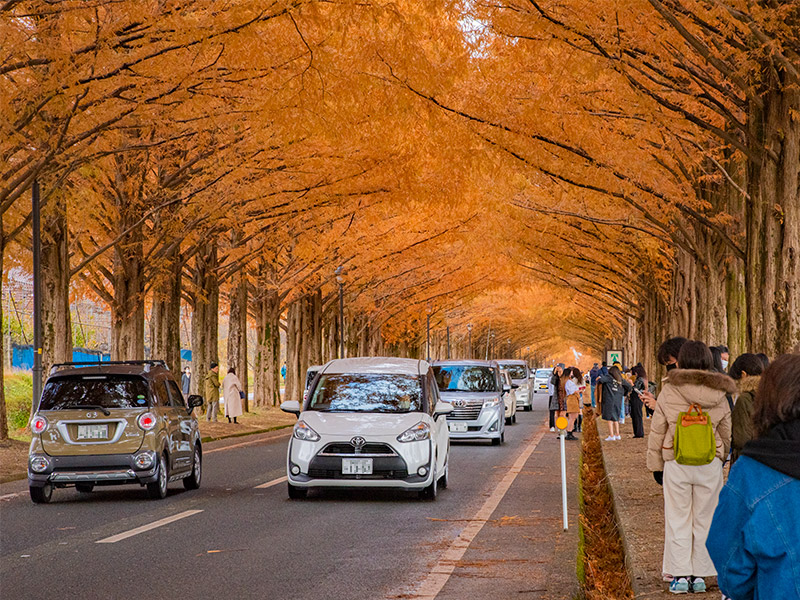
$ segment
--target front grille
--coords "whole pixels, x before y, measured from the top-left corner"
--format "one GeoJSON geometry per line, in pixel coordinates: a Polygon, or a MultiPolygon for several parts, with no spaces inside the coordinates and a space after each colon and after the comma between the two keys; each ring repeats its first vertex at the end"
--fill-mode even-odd
{"type": "Polygon", "coordinates": [[[453,410],[447,417],[448,420],[469,421],[478,419],[483,405],[483,400],[478,401],[467,401],[465,406],[457,407],[455,405],[453,410]]]}
{"type": "Polygon", "coordinates": [[[342,470],[342,458],[327,456],[320,453],[312,459],[309,465],[308,474],[309,478],[350,480],[363,479],[403,479],[408,477],[408,468],[403,458],[397,455],[389,456],[380,456],[373,458],[373,473],[369,475],[343,475],[342,470]]]}
{"type": "Polygon", "coordinates": [[[342,480],[375,480],[398,479],[404,479],[409,476],[406,470],[382,470],[378,471],[374,470],[372,475],[344,475],[340,470],[320,469],[309,469],[308,474],[310,478],[342,480]]]}
{"type": "Polygon", "coordinates": [[[363,456],[395,456],[396,454],[392,447],[387,444],[381,443],[367,443],[357,453],[355,448],[349,443],[333,443],[329,444],[319,452],[319,456],[340,456],[344,455],[348,456],[357,454],[363,456]]]}

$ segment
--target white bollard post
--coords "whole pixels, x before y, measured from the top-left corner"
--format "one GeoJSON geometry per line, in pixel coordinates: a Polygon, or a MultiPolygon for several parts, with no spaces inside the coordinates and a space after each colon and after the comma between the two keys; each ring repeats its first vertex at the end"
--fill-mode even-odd
{"type": "Polygon", "coordinates": [[[565,443],[566,429],[568,425],[568,420],[564,417],[559,417],[556,421],[556,425],[559,432],[561,463],[562,502],[563,524],[564,531],[568,531],[567,491],[566,468],[565,443]]]}

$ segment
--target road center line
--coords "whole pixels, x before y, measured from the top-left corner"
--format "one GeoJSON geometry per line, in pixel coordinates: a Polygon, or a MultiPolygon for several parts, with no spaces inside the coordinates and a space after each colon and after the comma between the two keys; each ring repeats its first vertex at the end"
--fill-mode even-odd
{"type": "Polygon", "coordinates": [[[262,489],[269,488],[287,481],[287,476],[283,476],[274,480],[255,486],[254,490],[255,489],[262,489]]]}
{"type": "Polygon", "coordinates": [[[203,510],[188,510],[182,512],[130,530],[113,536],[96,541],[95,543],[115,543],[120,541],[157,528],[196,514],[203,512],[203,510]]]}
{"type": "Polygon", "coordinates": [[[446,584],[471,543],[492,515],[531,455],[547,431],[544,426],[534,436],[530,442],[522,451],[515,462],[482,506],[445,552],[441,556],[436,564],[417,589],[409,597],[420,600],[434,600],[446,584]]]}

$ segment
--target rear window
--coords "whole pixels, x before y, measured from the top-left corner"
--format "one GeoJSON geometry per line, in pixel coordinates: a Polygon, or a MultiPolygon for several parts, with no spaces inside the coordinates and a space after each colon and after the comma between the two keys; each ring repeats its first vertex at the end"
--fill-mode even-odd
{"type": "Polygon", "coordinates": [[[492,367],[460,365],[433,366],[434,373],[440,392],[498,392],[494,369],[492,367]]]}
{"type": "Polygon", "coordinates": [[[536,377],[541,378],[547,378],[551,376],[553,372],[549,369],[538,369],[536,372],[536,377]]]}
{"type": "Polygon", "coordinates": [[[308,403],[308,409],[327,412],[357,412],[402,413],[424,411],[420,377],[411,376],[378,374],[344,374],[326,375],[322,374],[308,403]]]}
{"type": "Polygon", "coordinates": [[[82,408],[88,406],[100,406],[104,408],[139,408],[147,406],[149,397],[147,383],[143,378],[134,376],[104,375],[87,375],[51,378],[44,387],[39,410],[60,410],[72,408],[82,408]]]}

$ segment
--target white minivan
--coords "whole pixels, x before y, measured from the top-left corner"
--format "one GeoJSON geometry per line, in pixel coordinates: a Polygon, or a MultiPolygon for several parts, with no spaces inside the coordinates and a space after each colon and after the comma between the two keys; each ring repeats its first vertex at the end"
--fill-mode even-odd
{"type": "Polygon", "coordinates": [[[514,385],[517,386],[514,393],[516,397],[516,403],[517,407],[525,411],[532,411],[533,407],[532,401],[534,392],[533,385],[533,378],[526,361],[510,359],[508,360],[499,360],[498,362],[501,368],[508,370],[514,385]]]}
{"type": "Polygon", "coordinates": [[[301,413],[298,401],[282,402],[281,410],[299,415],[288,446],[287,461],[288,494],[293,499],[305,497],[309,489],[330,487],[393,488],[419,491],[421,497],[436,499],[438,486],[446,487],[448,483],[449,455],[450,443],[446,417],[453,409],[449,404],[441,402],[431,366],[425,361],[399,358],[350,358],[332,360],[322,367],[309,390],[301,413]]]}

